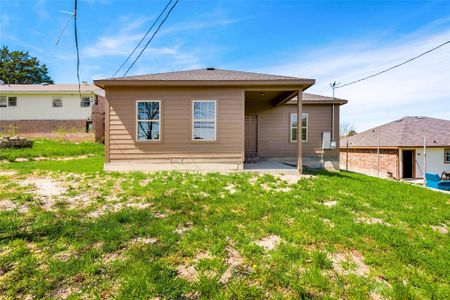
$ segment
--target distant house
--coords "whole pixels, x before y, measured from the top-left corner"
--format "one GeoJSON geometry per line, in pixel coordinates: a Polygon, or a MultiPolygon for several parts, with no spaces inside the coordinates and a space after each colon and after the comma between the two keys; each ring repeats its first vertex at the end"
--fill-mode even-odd
{"type": "Polygon", "coordinates": [[[303,166],[339,169],[339,143],[337,139],[339,130],[339,107],[348,101],[303,93],[303,91],[314,84],[314,80],[301,78],[207,68],[203,69],[98,80],[93,82],[105,90],[106,98],[105,170],[141,170],[145,171],[167,169],[221,170],[238,170],[244,168],[244,161],[251,162],[257,160],[276,160],[282,162],[299,163],[299,171],[303,166]],[[302,116],[298,123],[298,115],[302,116]]]}
{"type": "Polygon", "coordinates": [[[104,97],[104,91],[93,85],[83,83],[81,86],[81,98],[78,89],[78,84],[44,84],[40,85],[18,84],[6,84],[0,85],[0,127],[4,132],[12,128],[18,133],[41,132],[48,132],[60,130],[64,130],[85,131],[87,122],[91,123],[93,118],[92,114],[93,106],[98,101],[98,97],[104,97]]]}
{"type": "Polygon", "coordinates": [[[427,172],[440,174],[444,171],[450,172],[450,120],[437,119],[426,117],[405,117],[400,119],[363,132],[341,140],[341,155],[340,163],[342,169],[376,176],[400,178],[423,178],[424,166],[427,172]],[[424,164],[424,145],[426,137],[426,164],[424,164]]]}

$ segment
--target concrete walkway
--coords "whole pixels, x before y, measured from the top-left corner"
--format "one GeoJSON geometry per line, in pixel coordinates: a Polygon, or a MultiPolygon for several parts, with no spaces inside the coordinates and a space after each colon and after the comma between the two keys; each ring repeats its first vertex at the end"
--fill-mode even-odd
{"type": "Polygon", "coordinates": [[[250,164],[244,164],[244,172],[253,172],[273,174],[288,174],[297,175],[298,173],[296,168],[295,167],[278,162],[272,161],[258,161],[258,162],[250,164]]]}

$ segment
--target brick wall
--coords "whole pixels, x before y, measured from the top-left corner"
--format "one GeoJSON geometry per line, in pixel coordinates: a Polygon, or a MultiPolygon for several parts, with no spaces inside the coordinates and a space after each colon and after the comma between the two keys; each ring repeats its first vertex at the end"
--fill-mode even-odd
{"type": "Polygon", "coordinates": [[[11,128],[15,128],[15,133],[19,134],[22,133],[42,133],[55,132],[60,130],[78,132],[84,132],[86,128],[86,120],[20,120],[18,121],[0,121],[0,128],[3,132],[7,134],[11,128]]]}
{"type": "MultiPolygon", "coordinates": [[[[348,171],[366,174],[373,176],[377,175],[377,149],[348,149],[348,171]]],[[[380,149],[380,169],[379,173],[380,177],[389,177],[388,171],[390,172],[394,178],[399,178],[398,169],[399,171],[399,151],[396,149],[380,149]]],[[[340,167],[342,170],[346,170],[347,164],[347,149],[341,147],[340,152],[340,167]]]]}

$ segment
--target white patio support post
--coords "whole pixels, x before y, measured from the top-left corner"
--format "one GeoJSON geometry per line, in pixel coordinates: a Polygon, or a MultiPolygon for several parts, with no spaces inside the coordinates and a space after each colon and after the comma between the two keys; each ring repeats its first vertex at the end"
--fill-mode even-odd
{"type": "Polygon", "coordinates": [[[298,90],[297,100],[297,151],[297,169],[299,174],[301,175],[302,173],[302,90],[298,90]]]}

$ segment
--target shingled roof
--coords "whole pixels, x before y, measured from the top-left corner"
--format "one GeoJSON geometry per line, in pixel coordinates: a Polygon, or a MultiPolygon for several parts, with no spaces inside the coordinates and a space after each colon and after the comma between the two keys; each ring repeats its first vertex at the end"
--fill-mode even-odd
{"type": "MultiPolygon", "coordinates": [[[[348,100],[340,98],[334,98],[326,96],[308,93],[303,92],[305,93],[302,93],[302,100],[304,104],[344,104],[348,103],[348,100]]],[[[289,104],[296,104],[297,102],[297,97],[295,97],[286,103],[289,104]]]]}
{"type": "Polygon", "coordinates": [[[208,68],[204,69],[190,70],[152,74],[136,76],[120,77],[95,80],[94,84],[103,88],[107,86],[258,86],[271,85],[276,86],[287,85],[294,86],[305,89],[311,86],[315,83],[314,79],[299,78],[288,76],[276,75],[248,72],[217,69],[215,68],[208,68]]]}
{"type": "Polygon", "coordinates": [[[248,72],[227,70],[212,68],[207,68],[205,69],[200,69],[180,71],[160,73],[143,75],[136,76],[120,77],[105,79],[106,80],[155,80],[160,81],[202,81],[209,80],[224,81],[242,81],[251,80],[249,81],[258,80],[302,80],[305,78],[300,78],[287,76],[248,72]]]}
{"type": "Polygon", "coordinates": [[[341,139],[341,148],[346,148],[347,139],[349,143],[349,148],[369,148],[378,146],[378,140],[380,140],[380,147],[423,147],[425,136],[427,139],[427,147],[450,147],[450,120],[439,119],[427,117],[413,116],[409,116],[368,130],[347,138],[341,139]]]}

